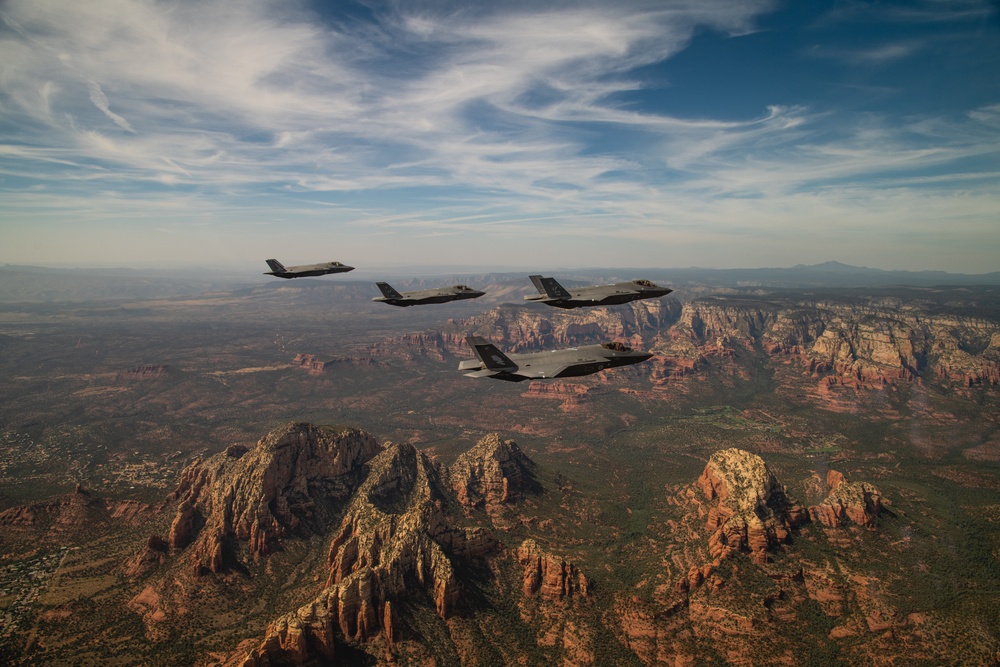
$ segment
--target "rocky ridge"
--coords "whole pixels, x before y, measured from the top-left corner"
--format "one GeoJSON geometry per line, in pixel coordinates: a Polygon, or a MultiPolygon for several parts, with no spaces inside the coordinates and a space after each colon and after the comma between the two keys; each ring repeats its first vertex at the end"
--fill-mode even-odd
{"type": "Polygon", "coordinates": [[[183,471],[179,485],[167,500],[177,502],[177,510],[166,542],[173,553],[185,550],[190,544],[196,571],[218,573],[226,567],[227,556],[234,552],[234,543],[246,543],[251,558],[266,556],[283,537],[296,532],[321,533],[334,514],[334,505],[347,499],[360,480],[363,465],[380,450],[372,435],[353,429],[332,430],[301,423],[294,423],[271,432],[251,449],[234,445],[207,460],[194,462],[183,471]]]}
{"type": "Polygon", "coordinates": [[[532,488],[531,463],[514,443],[492,434],[485,437],[449,469],[437,465],[410,445],[388,445],[366,464],[366,474],[357,487],[328,549],[325,587],[312,601],[272,622],[260,642],[247,642],[226,663],[248,667],[276,664],[305,664],[314,659],[332,660],[338,642],[380,643],[389,656],[401,633],[397,611],[414,592],[414,585],[424,590],[440,620],[448,619],[457,609],[462,588],[456,573],[456,560],[479,559],[495,551],[499,544],[489,530],[479,526],[462,527],[450,508],[483,508],[493,512],[532,488]]]}

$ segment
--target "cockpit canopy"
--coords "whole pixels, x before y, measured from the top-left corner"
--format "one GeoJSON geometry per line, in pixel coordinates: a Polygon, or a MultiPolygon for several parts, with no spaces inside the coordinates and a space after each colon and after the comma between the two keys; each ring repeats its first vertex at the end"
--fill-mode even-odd
{"type": "Polygon", "coordinates": [[[638,286],[647,287],[656,287],[656,285],[650,281],[642,279],[631,281],[638,286]]]}
{"type": "Polygon", "coordinates": [[[613,351],[622,352],[630,352],[633,350],[631,348],[620,342],[609,342],[605,343],[602,343],[601,346],[606,349],[613,351]]]}
{"type": "Polygon", "coordinates": [[[452,288],[461,291],[473,291],[472,289],[465,285],[456,285],[452,288]]]}

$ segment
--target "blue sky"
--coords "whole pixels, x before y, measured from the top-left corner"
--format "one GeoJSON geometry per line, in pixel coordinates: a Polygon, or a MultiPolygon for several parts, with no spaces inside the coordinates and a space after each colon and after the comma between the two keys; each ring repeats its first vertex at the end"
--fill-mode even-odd
{"type": "Polygon", "coordinates": [[[630,1],[608,2],[368,2],[76,0],[7,0],[0,5],[0,263],[139,266],[216,262],[250,266],[274,256],[289,264],[337,259],[356,266],[451,265],[540,269],[583,266],[754,267],[838,261],[889,269],[938,269],[970,273],[1000,270],[1000,18],[996,3],[960,0],[910,2],[630,1]]]}

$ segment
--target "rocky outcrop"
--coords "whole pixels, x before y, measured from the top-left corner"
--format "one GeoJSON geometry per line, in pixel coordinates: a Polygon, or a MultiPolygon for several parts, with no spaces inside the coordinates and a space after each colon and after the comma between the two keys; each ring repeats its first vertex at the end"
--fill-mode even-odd
{"type": "MultiPolygon", "coordinates": [[[[328,551],[329,572],[324,590],[311,602],[271,623],[263,641],[232,664],[251,666],[277,664],[304,664],[314,659],[330,660],[335,653],[334,635],[365,643],[380,635],[390,647],[399,635],[393,603],[414,594],[413,586],[419,586],[433,602],[435,611],[442,620],[449,617],[458,605],[461,589],[452,559],[478,557],[496,548],[496,541],[482,528],[459,528],[447,513],[447,488],[442,479],[442,472],[424,455],[409,445],[390,445],[369,463],[369,472],[357,490],[328,551]]],[[[479,452],[503,449],[499,438],[485,438],[479,452]]]]}
{"type": "Polygon", "coordinates": [[[333,361],[325,361],[311,354],[306,354],[300,353],[295,356],[293,360],[293,364],[306,370],[311,375],[322,375],[327,368],[333,364],[333,361]]]}
{"type": "Polygon", "coordinates": [[[1000,385],[1000,331],[992,334],[987,347],[977,355],[963,348],[961,341],[944,339],[935,343],[932,348],[938,359],[936,370],[938,377],[968,388],[984,385],[1000,385]]]}
{"type": "Polygon", "coordinates": [[[767,563],[769,549],[778,543],[787,541],[793,528],[809,519],[804,509],[790,502],[783,488],[769,468],[759,456],[736,448],[714,452],[697,483],[709,501],[719,501],[709,509],[706,529],[713,531],[708,543],[712,557],[723,558],[741,551],[749,552],[754,562],[767,563]]]}
{"type": "MultiPolygon", "coordinates": [[[[829,488],[829,495],[817,505],[807,509],[791,501],[772,471],[759,456],[736,448],[714,452],[696,484],[711,504],[708,509],[706,529],[710,531],[709,550],[712,557],[718,560],[743,552],[749,553],[753,561],[760,564],[768,562],[768,552],[776,545],[788,541],[794,528],[811,521],[829,527],[836,527],[851,524],[870,526],[882,511],[886,502],[874,486],[865,482],[851,483],[838,471],[828,470],[825,481],[814,475],[814,486],[829,488]]],[[[696,589],[712,575],[713,565],[693,567],[686,577],[677,582],[677,591],[696,589]]]]}
{"type": "Polygon", "coordinates": [[[128,560],[123,568],[124,575],[130,579],[135,579],[153,570],[166,561],[169,553],[169,546],[159,535],[152,535],[147,541],[145,548],[128,560]]]}
{"type": "Polygon", "coordinates": [[[522,396],[532,398],[554,399],[562,401],[561,409],[568,412],[585,407],[590,402],[590,398],[596,390],[590,386],[576,382],[544,381],[531,381],[522,396]]]}
{"type": "Polygon", "coordinates": [[[535,488],[530,462],[514,441],[502,439],[498,434],[494,433],[484,437],[471,449],[459,456],[449,471],[450,483],[460,503],[468,507],[481,507],[490,512],[497,512],[502,505],[512,502],[525,492],[535,488]]]}
{"type": "Polygon", "coordinates": [[[180,552],[193,544],[192,552],[198,571],[218,573],[225,565],[226,544],[231,540],[246,542],[251,557],[264,557],[279,545],[281,538],[293,533],[320,533],[336,514],[336,506],[347,499],[362,477],[364,464],[379,452],[379,447],[371,435],[354,429],[335,429],[297,423],[273,431],[250,450],[235,446],[204,461],[197,461],[183,471],[179,485],[169,498],[179,502],[167,541],[171,550],[180,552]]]}
{"type": "Polygon", "coordinates": [[[0,526],[15,528],[47,529],[54,534],[76,531],[82,529],[92,531],[114,524],[134,524],[145,519],[153,512],[152,506],[132,500],[108,501],[77,485],[73,492],[50,501],[10,508],[0,513],[0,526]]]}
{"type": "Polygon", "coordinates": [[[611,339],[621,341],[633,347],[648,347],[656,337],[676,320],[681,308],[679,302],[671,299],[637,301],[620,306],[580,309],[569,312],[548,308],[504,305],[460,323],[465,327],[504,345],[506,349],[513,352],[544,349],[594,343],[611,339]]]}
{"type": "Polygon", "coordinates": [[[517,558],[524,569],[522,590],[525,597],[540,596],[551,601],[558,601],[570,598],[588,596],[590,586],[586,577],[576,566],[562,558],[541,550],[534,540],[528,539],[523,542],[517,551],[517,558]]]}
{"type": "Polygon", "coordinates": [[[847,482],[842,474],[831,471],[827,475],[828,484],[831,489],[830,494],[817,505],[807,508],[813,522],[832,528],[848,525],[871,526],[884,510],[886,502],[877,488],[866,482],[847,482]]]}

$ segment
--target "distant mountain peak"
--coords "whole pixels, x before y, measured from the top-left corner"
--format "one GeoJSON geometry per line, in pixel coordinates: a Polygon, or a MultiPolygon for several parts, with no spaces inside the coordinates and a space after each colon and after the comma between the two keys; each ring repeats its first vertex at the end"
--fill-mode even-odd
{"type": "Polygon", "coordinates": [[[860,267],[843,263],[835,260],[829,261],[813,265],[798,265],[794,268],[801,268],[815,270],[834,272],[843,272],[872,271],[867,267],[860,267]]]}

